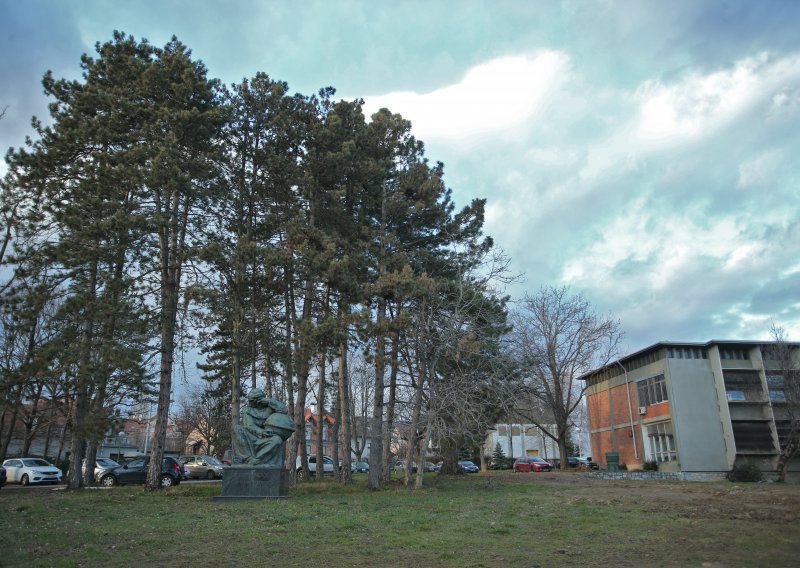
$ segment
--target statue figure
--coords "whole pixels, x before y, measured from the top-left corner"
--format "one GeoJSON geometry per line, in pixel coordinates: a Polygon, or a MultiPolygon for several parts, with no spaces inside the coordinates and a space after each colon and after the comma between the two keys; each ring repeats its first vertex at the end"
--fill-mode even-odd
{"type": "Polygon", "coordinates": [[[261,388],[254,388],[247,395],[248,405],[243,414],[242,423],[235,427],[233,439],[234,458],[233,463],[237,464],[282,469],[284,465],[283,443],[294,433],[294,424],[288,413],[286,405],[278,400],[267,396],[261,388]]]}

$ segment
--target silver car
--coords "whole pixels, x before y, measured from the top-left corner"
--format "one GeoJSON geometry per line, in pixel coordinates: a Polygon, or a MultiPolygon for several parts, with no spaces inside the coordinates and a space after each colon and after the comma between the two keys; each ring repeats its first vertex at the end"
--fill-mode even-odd
{"type": "Polygon", "coordinates": [[[222,462],[213,456],[205,455],[184,455],[179,457],[179,461],[188,470],[190,478],[203,479],[219,479],[223,477],[225,467],[222,462]]]}

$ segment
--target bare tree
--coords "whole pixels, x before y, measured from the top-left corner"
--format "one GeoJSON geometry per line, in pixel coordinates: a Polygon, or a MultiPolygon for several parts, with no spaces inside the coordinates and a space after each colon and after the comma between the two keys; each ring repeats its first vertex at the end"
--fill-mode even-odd
{"type": "Polygon", "coordinates": [[[540,401],[551,415],[552,423],[542,425],[535,415],[528,418],[558,444],[561,468],[567,468],[567,443],[572,417],[579,407],[586,386],[576,380],[581,374],[604,365],[617,355],[622,334],[618,320],[596,314],[589,302],[580,294],[572,295],[568,287],[550,287],[542,287],[534,296],[526,295],[512,317],[513,331],[510,337],[510,347],[520,373],[522,393],[534,402],[540,401]]]}
{"type": "Polygon", "coordinates": [[[770,331],[775,343],[766,349],[767,369],[767,378],[780,445],[780,452],[777,465],[778,481],[785,481],[787,471],[800,446],[800,345],[788,342],[785,330],[773,324],[770,331]]]}
{"type": "Polygon", "coordinates": [[[202,442],[202,452],[222,456],[230,443],[230,405],[215,393],[212,385],[191,388],[180,401],[180,409],[177,418],[187,430],[186,435],[195,433],[202,442]]]}

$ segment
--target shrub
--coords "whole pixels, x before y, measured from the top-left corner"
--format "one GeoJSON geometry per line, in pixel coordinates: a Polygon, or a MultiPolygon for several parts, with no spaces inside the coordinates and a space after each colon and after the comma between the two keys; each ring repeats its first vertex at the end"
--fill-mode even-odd
{"type": "Polygon", "coordinates": [[[649,460],[651,461],[646,461],[643,466],[643,470],[646,471],[658,471],[658,464],[656,460],[649,460]]]}
{"type": "Polygon", "coordinates": [[[755,464],[748,462],[735,465],[726,476],[729,481],[736,482],[760,482],[763,478],[763,474],[759,467],[755,464]]]}

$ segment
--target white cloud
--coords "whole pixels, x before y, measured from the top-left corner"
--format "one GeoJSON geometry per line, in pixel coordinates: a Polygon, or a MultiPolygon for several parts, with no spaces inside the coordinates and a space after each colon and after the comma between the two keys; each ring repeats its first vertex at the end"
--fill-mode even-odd
{"type": "Polygon", "coordinates": [[[415,136],[425,141],[443,139],[449,142],[466,142],[477,137],[502,133],[516,128],[538,114],[547,106],[550,95],[558,89],[569,73],[569,59],[562,51],[545,51],[530,55],[517,55],[499,58],[471,68],[460,82],[428,93],[397,92],[379,96],[365,97],[365,112],[368,116],[384,106],[412,121],[415,136]]]}
{"type": "Polygon", "coordinates": [[[602,228],[598,241],[586,245],[579,254],[565,263],[561,277],[563,281],[601,290],[613,289],[623,294],[625,289],[644,288],[656,291],[669,290],[689,272],[707,273],[709,261],[717,265],[713,272],[747,270],[759,262],[762,245],[748,234],[749,227],[742,227],[737,220],[731,217],[708,219],[701,214],[696,218],[683,214],[658,215],[653,204],[639,199],[602,228]],[[625,265],[637,265],[635,278],[620,278],[616,271],[625,271],[625,265]]]}
{"type": "Polygon", "coordinates": [[[636,139],[643,143],[667,144],[680,143],[712,134],[720,128],[728,124],[757,103],[766,100],[771,102],[773,108],[786,106],[792,101],[785,90],[786,86],[800,79],[800,57],[793,55],[777,59],[765,53],[758,56],[741,60],[731,67],[708,74],[691,73],[675,84],[664,84],[654,81],[644,82],[634,97],[640,101],[634,130],[636,139]]]}

